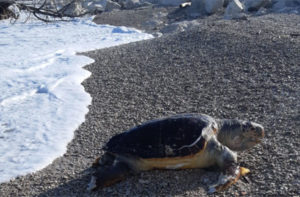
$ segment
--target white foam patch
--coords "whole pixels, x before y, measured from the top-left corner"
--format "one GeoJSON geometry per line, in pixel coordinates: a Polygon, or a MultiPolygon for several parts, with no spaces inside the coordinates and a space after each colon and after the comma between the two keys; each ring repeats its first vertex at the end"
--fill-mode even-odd
{"type": "Polygon", "coordinates": [[[82,68],[85,64],[89,64],[94,61],[88,57],[75,55],[75,53],[112,46],[135,41],[152,38],[152,36],[130,28],[104,25],[97,25],[91,22],[91,18],[82,18],[69,22],[45,23],[32,19],[23,24],[22,19],[13,24],[8,20],[0,21],[0,108],[0,182],[7,181],[14,177],[36,171],[44,167],[65,153],[67,144],[72,140],[74,131],[83,121],[88,110],[87,106],[91,103],[91,96],[85,92],[81,84],[83,80],[90,76],[90,73],[82,68]]]}

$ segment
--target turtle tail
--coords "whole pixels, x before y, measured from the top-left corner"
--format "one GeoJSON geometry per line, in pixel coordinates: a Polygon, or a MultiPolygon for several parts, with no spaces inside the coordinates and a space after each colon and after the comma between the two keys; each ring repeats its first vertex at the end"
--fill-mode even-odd
{"type": "MultiPolygon", "coordinates": [[[[101,188],[109,186],[113,184],[121,181],[128,177],[128,176],[132,174],[132,171],[130,167],[125,163],[115,158],[114,158],[112,163],[111,157],[110,159],[105,162],[107,163],[100,163],[106,160],[105,159],[101,159],[96,163],[100,164],[97,167],[95,172],[92,177],[87,189],[89,191],[93,191],[99,188],[101,188]]],[[[96,164],[95,162],[94,165],[96,164]]]]}

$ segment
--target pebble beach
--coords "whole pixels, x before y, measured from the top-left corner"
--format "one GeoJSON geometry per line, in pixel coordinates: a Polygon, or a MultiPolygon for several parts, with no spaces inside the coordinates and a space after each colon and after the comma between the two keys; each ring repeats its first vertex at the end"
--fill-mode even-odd
{"type": "MultiPolygon", "coordinates": [[[[183,113],[204,113],[217,118],[235,118],[249,120],[262,124],[266,132],[265,138],[261,144],[248,151],[240,153],[238,158],[241,165],[250,169],[251,173],[247,177],[225,191],[210,196],[298,196],[300,184],[299,178],[300,152],[299,148],[300,122],[300,14],[269,14],[240,20],[225,20],[214,16],[197,19],[193,26],[183,31],[176,30],[171,33],[152,39],[84,53],[96,61],[85,68],[93,74],[83,82],[84,89],[93,97],[84,121],[74,133],[74,139],[70,142],[64,155],[54,160],[52,164],[37,172],[16,178],[8,182],[0,184],[0,196],[206,196],[208,185],[216,182],[219,172],[199,169],[176,171],[163,171],[157,170],[140,174],[110,187],[91,193],[85,191],[91,175],[91,165],[95,158],[103,154],[101,147],[113,136],[147,120],[183,113]]],[[[161,24],[174,18],[175,9],[151,8],[113,12],[95,18],[95,23],[131,26],[154,34],[154,29],[148,30],[145,22],[156,13],[164,12],[161,24]],[[123,18],[124,22],[120,23],[118,18],[123,18]]],[[[160,30],[159,24],[156,29],[160,30]]]]}

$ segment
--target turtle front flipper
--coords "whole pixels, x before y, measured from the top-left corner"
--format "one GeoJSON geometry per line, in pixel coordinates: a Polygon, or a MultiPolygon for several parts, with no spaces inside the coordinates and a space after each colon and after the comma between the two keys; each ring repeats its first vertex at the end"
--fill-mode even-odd
{"type": "Polygon", "coordinates": [[[217,164],[221,169],[222,171],[218,179],[217,183],[209,187],[209,189],[208,193],[212,193],[216,192],[221,191],[227,188],[238,181],[239,178],[250,172],[250,170],[239,166],[237,163],[237,154],[233,151],[232,151],[227,147],[223,145],[215,139],[211,139],[208,144],[207,146],[207,150],[210,156],[215,160],[217,164]]]}
{"type": "Polygon", "coordinates": [[[97,159],[93,166],[95,168],[95,172],[92,177],[87,189],[89,191],[93,191],[99,188],[101,188],[109,186],[113,184],[121,181],[125,179],[132,174],[133,174],[133,170],[129,167],[127,163],[124,162],[112,157],[111,155],[105,154],[103,158],[99,159],[97,159]]]}
{"type": "Polygon", "coordinates": [[[230,186],[238,181],[240,177],[244,176],[250,172],[250,170],[246,168],[237,166],[236,165],[234,166],[235,165],[231,166],[227,169],[225,169],[225,174],[223,171],[220,175],[217,183],[209,187],[208,193],[212,193],[221,191],[226,189],[230,186]]]}

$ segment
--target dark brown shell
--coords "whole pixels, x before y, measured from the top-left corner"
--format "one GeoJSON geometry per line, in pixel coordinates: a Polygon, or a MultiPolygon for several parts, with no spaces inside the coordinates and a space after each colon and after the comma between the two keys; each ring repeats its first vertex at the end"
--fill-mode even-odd
{"type": "Polygon", "coordinates": [[[184,114],[162,119],[154,120],[145,123],[139,126],[133,128],[123,133],[117,135],[111,138],[104,148],[106,151],[122,155],[125,155],[143,158],[155,158],[174,157],[192,155],[202,150],[205,147],[206,139],[202,136],[204,128],[209,127],[213,120],[211,117],[200,114],[184,114]]]}

